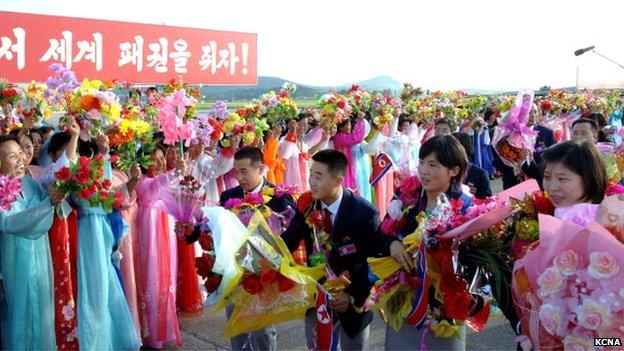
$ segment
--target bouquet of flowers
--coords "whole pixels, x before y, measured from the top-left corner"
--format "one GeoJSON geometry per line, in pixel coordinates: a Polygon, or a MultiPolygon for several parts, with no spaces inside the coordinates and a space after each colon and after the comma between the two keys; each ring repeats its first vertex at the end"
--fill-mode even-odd
{"type": "Polygon", "coordinates": [[[423,96],[423,97],[415,99],[411,101],[405,105],[404,112],[408,115],[416,115],[417,121],[424,124],[430,124],[436,116],[437,112],[435,104],[430,96],[423,96]]]}
{"type": "Polygon", "coordinates": [[[0,105],[8,104],[13,106],[21,99],[21,95],[19,89],[12,83],[5,79],[0,79],[0,105]]]}
{"type": "Polygon", "coordinates": [[[469,218],[463,215],[457,216],[463,206],[460,200],[449,201],[444,194],[441,194],[434,210],[429,214],[422,212],[417,216],[418,225],[415,231],[402,239],[405,250],[414,260],[415,272],[407,273],[394,259],[389,257],[368,259],[371,269],[379,278],[374,298],[377,303],[376,308],[382,309],[387,323],[398,331],[404,321],[411,325],[418,325],[428,318],[430,328],[437,337],[450,338],[456,336],[460,325],[465,322],[477,330],[484,328],[489,312],[489,305],[485,303],[483,311],[473,306],[472,295],[479,293],[474,289],[470,289],[457,267],[457,249],[453,238],[445,238],[441,235],[452,225],[456,225],[469,218]],[[429,299],[429,287],[433,287],[436,291],[434,300],[429,299]]]}
{"type": "Polygon", "coordinates": [[[201,96],[201,90],[196,86],[192,86],[185,83],[184,82],[181,77],[177,77],[170,80],[168,84],[164,86],[163,91],[165,95],[175,93],[173,92],[182,91],[186,94],[187,98],[194,101],[194,103],[186,106],[186,112],[185,117],[188,118],[192,117],[195,113],[195,105],[201,96]]]}
{"type": "Polygon", "coordinates": [[[377,128],[381,128],[386,125],[388,125],[392,122],[394,118],[399,112],[399,110],[396,105],[397,101],[388,93],[384,93],[382,94],[376,94],[371,104],[371,114],[373,118],[373,123],[377,128]]]}
{"type": "Polygon", "coordinates": [[[320,111],[320,125],[326,130],[330,130],[343,121],[350,117],[352,110],[351,106],[348,102],[348,99],[343,95],[332,93],[324,94],[320,99],[317,106],[320,111]]]}
{"type": "Polygon", "coordinates": [[[284,321],[302,318],[305,314],[307,309],[314,306],[314,295],[316,291],[316,280],[320,277],[319,269],[312,269],[296,264],[282,239],[271,231],[260,213],[256,213],[250,222],[247,233],[244,237],[242,243],[233,255],[236,268],[238,272],[235,278],[227,282],[227,286],[217,308],[233,304],[234,308],[225,328],[224,336],[229,337],[284,321]]]}
{"type": "Polygon", "coordinates": [[[347,92],[347,98],[350,105],[353,111],[357,113],[366,111],[370,110],[372,101],[372,95],[366,91],[358,85],[354,84],[350,88],[347,92]]]}
{"type": "Polygon", "coordinates": [[[224,204],[224,208],[228,209],[234,213],[244,225],[248,225],[251,219],[256,212],[260,212],[268,223],[271,230],[275,233],[281,234],[283,230],[287,227],[295,213],[276,213],[272,211],[268,204],[273,198],[280,198],[284,196],[293,196],[295,193],[295,186],[279,185],[273,186],[265,186],[259,193],[253,194],[247,194],[241,199],[233,198],[229,200],[224,204]]]}
{"type": "Polygon", "coordinates": [[[463,104],[464,107],[467,108],[470,114],[475,115],[486,105],[487,101],[484,97],[478,94],[476,95],[470,96],[464,99],[463,104]]]}
{"type": "Polygon", "coordinates": [[[293,83],[286,82],[278,94],[272,91],[262,95],[260,105],[260,114],[266,116],[268,123],[273,124],[279,121],[283,121],[287,122],[292,119],[297,117],[299,111],[296,104],[290,96],[296,91],[296,87],[293,83]]]}
{"type": "Polygon", "coordinates": [[[110,146],[116,150],[118,158],[116,163],[120,170],[127,171],[135,164],[145,168],[149,167],[151,161],[147,155],[152,152],[155,147],[152,140],[152,125],[144,120],[142,111],[139,107],[134,106],[127,108],[123,108],[121,112],[121,119],[110,126],[107,132],[110,146]],[[137,149],[140,146],[143,151],[143,155],[138,155],[137,149]]]}
{"type": "Polygon", "coordinates": [[[45,84],[48,89],[44,92],[44,96],[51,107],[56,108],[61,107],[69,111],[69,106],[71,101],[71,97],[75,89],[81,85],[77,80],[75,73],[73,71],[66,69],[64,65],[58,63],[54,63],[48,67],[53,73],[47,80],[45,84]]]}
{"type": "Polygon", "coordinates": [[[21,180],[16,177],[11,177],[3,175],[0,175],[0,210],[10,211],[13,203],[19,198],[22,190],[21,184],[21,180]]]}
{"type": "Polygon", "coordinates": [[[223,135],[223,130],[219,121],[225,119],[230,115],[225,102],[219,100],[214,102],[207,114],[201,114],[191,120],[195,129],[195,137],[192,142],[196,142],[200,141],[204,143],[204,145],[208,145],[213,141],[219,141],[223,135]]]}
{"type": "Polygon", "coordinates": [[[111,190],[112,182],[104,177],[104,171],[105,163],[104,158],[100,153],[92,158],[81,156],[77,162],[73,162],[68,166],[63,167],[55,173],[56,179],[55,187],[66,193],[75,193],[79,199],[86,201],[93,207],[101,206],[105,211],[110,212],[115,208],[120,208],[123,203],[123,194],[120,192],[115,192],[111,190]]]}
{"type": "Polygon", "coordinates": [[[105,88],[100,80],[91,80],[85,79],[70,97],[69,113],[76,116],[81,128],[81,139],[86,141],[102,133],[115,122],[119,120],[121,112],[121,106],[116,95],[110,91],[100,90],[105,88]]]}
{"type": "Polygon", "coordinates": [[[255,125],[241,116],[237,113],[231,113],[227,119],[223,121],[223,128],[225,136],[225,140],[222,140],[221,143],[224,147],[231,147],[229,146],[237,147],[237,145],[230,145],[230,139],[235,136],[240,136],[244,144],[249,145],[253,143],[256,138],[255,125]]]}
{"type": "Polygon", "coordinates": [[[200,245],[203,251],[202,256],[195,258],[196,267],[198,275],[205,279],[204,284],[206,291],[209,295],[215,292],[220,286],[223,276],[212,271],[216,258],[214,243],[212,233],[208,232],[200,235],[199,240],[200,245]]]}
{"type": "MultiPolygon", "coordinates": [[[[201,184],[191,175],[184,175],[177,171],[168,173],[165,182],[159,186],[161,197],[157,204],[162,210],[174,217],[177,222],[194,224],[198,218],[201,218],[201,207],[205,199],[205,191],[201,184]]],[[[175,233],[182,238],[186,235],[184,231],[175,233]]]]}
{"type": "Polygon", "coordinates": [[[533,102],[533,91],[525,91],[519,93],[513,107],[501,121],[499,126],[496,130],[493,139],[494,150],[499,154],[504,163],[518,171],[524,162],[530,159],[534,150],[534,144],[537,133],[527,126],[530,112],[533,102]]]}
{"type": "Polygon", "coordinates": [[[24,89],[24,97],[17,106],[17,113],[21,115],[23,119],[30,119],[34,121],[35,125],[39,123],[42,118],[49,118],[53,112],[48,105],[44,95],[47,89],[46,85],[33,81],[24,89]]]}
{"type": "Polygon", "coordinates": [[[523,331],[528,337],[534,347],[571,350],[592,349],[594,345],[593,340],[598,337],[624,337],[621,327],[624,323],[624,298],[621,293],[621,282],[624,277],[624,245],[616,240],[606,229],[594,222],[584,227],[548,216],[540,215],[540,244],[519,261],[514,270],[513,296],[522,322],[523,331]]]}
{"type": "Polygon", "coordinates": [[[184,142],[188,146],[193,138],[195,133],[193,124],[189,120],[194,114],[190,108],[195,106],[197,99],[188,96],[185,90],[176,90],[171,93],[161,98],[158,102],[158,117],[161,129],[165,136],[164,143],[168,145],[172,145],[177,142],[184,142]]]}
{"type": "Polygon", "coordinates": [[[414,89],[412,85],[409,83],[404,83],[404,87],[400,95],[400,97],[404,105],[406,105],[423,94],[422,88],[418,87],[414,89]]]}

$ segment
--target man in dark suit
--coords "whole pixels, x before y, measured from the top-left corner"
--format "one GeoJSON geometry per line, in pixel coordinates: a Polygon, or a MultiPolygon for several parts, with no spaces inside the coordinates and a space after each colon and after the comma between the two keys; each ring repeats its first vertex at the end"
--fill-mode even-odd
{"type": "MultiPolygon", "coordinates": [[[[367,257],[374,256],[379,247],[378,242],[380,225],[379,212],[371,203],[342,186],[347,169],[347,157],[339,151],[327,148],[312,155],[313,162],[310,172],[310,188],[313,201],[310,205],[324,212],[326,221],[330,221],[326,226],[331,248],[327,258],[327,264],[337,276],[348,272],[351,283],[344,292],[331,299],[331,306],[338,316],[340,332],[340,343],[343,350],[368,349],[369,329],[373,317],[372,312],[361,309],[369,295],[372,285],[370,281],[367,257]]],[[[303,238],[309,258],[314,252],[313,230],[306,222],[305,214],[297,210],[295,216],[282,236],[291,251],[295,250],[303,238]]],[[[308,348],[316,349],[314,334],[316,323],[316,310],[310,309],[306,316],[306,335],[308,348]]]]}
{"type": "MultiPolygon", "coordinates": [[[[470,161],[468,164],[466,175],[462,181],[462,183],[470,187],[470,191],[477,199],[484,199],[492,196],[492,193],[489,178],[487,172],[470,161]]],[[[461,143],[465,150],[469,160],[473,160],[474,149],[474,145],[471,137],[467,133],[461,132],[457,132],[452,135],[461,143]]]]}
{"type": "MultiPolygon", "coordinates": [[[[534,106],[531,110],[527,124],[538,133],[534,146],[535,150],[533,154],[533,160],[529,163],[522,164],[522,173],[528,178],[536,179],[541,187],[542,181],[542,171],[541,166],[542,162],[541,153],[546,149],[556,143],[553,131],[546,127],[535,124],[535,114],[538,109],[534,106]]],[[[494,158],[493,162],[496,169],[502,174],[503,188],[507,189],[516,185],[522,182],[523,174],[515,174],[514,169],[504,163],[496,151],[494,151],[494,158]]]]}
{"type": "MultiPolygon", "coordinates": [[[[252,194],[261,192],[266,188],[275,188],[275,185],[267,181],[263,175],[266,166],[263,163],[263,153],[258,147],[243,147],[235,153],[233,166],[239,186],[223,191],[220,196],[219,205],[222,206],[230,199],[243,199],[246,193],[252,194]]],[[[290,208],[294,210],[295,206],[293,198],[289,195],[286,195],[278,197],[274,197],[266,204],[273,212],[282,213],[290,208]]]]}
{"type": "MultiPolygon", "coordinates": [[[[243,147],[235,153],[233,166],[239,185],[233,188],[224,191],[220,196],[219,206],[223,206],[230,199],[236,198],[243,199],[246,193],[252,194],[259,193],[265,188],[274,186],[265,179],[263,175],[265,168],[262,151],[258,148],[254,147],[243,147]]],[[[277,335],[274,327],[269,327],[264,329],[235,336],[230,341],[233,350],[275,350],[277,346],[277,335]]],[[[275,196],[266,204],[271,210],[278,213],[282,213],[290,208],[294,210],[295,206],[293,198],[289,195],[284,195],[279,197],[275,196]]],[[[229,307],[225,310],[228,318],[231,314],[233,308],[229,307]]]]}

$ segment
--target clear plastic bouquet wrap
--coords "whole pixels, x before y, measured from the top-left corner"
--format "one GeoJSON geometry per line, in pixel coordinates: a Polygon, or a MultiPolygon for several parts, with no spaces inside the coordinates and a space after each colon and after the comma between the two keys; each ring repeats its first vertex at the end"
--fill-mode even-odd
{"type": "Polygon", "coordinates": [[[295,263],[286,245],[281,238],[273,233],[260,212],[256,212],[251,219],[247,229],[237,246],[228,245],[222,240],[215,240],[215,248],[217,256],[213,272],[224,268],[231,271],[229,275],[225,275],[219,288],[221,290],[216,308],[219,309],[231,305],[235,306],[225,328],[224,337],[229,337],[284,321],[303,318],[307,309],[313,307],[315,302],[316,282],[323,274],[323,267],[309,268],[295,263]],[[230,263],[232,267],[221,267],[224,260],[230,263]],[[222,256],[226,250],[228,257],[222,256]]]}
{"type": "Polygon", "coordinates": [[[535,349],[557,349],[574,350],[594,348],[594,337],[624,337],[624,291],[621,286],[624,279],[624,245],[620,242],[600,224],[593,222],[584,227],[546,215],[539,215],[540,244],[515,264],[512,290],[516,309],[522,322],[523,331],[535,349]]]}
{"type": "MultiPolygon", "coordinates": [[[[201,217],[201,207],[205,199],[205,193],[204,189],[199,182],[192,175],[184,175],[177,171],[169,173],[159,188],[161,198],[155,205],[175,218],[175,220],[181,223],[195,223],[198,217],[201,217]]],[[[186,233],[178,231],[177,235],[183,237],[186,233]]]]}

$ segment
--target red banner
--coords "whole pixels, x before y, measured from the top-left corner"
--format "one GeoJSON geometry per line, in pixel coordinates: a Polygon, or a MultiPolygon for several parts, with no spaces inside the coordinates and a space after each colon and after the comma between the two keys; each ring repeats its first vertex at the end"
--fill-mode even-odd
{"type": "Polygon", "coordinates": [[[0,76],[15,82],[45,81],[50,74],[49,65],[58,62],[75,71],[79,79],[86,78],[105,80],[119,80],[137,83],[163,83],[179,76],[187,83],[216,85],[239,84],[257,85],[257,45],[256,34],[154,25],[9,12],[0,11],[0,76]]]}

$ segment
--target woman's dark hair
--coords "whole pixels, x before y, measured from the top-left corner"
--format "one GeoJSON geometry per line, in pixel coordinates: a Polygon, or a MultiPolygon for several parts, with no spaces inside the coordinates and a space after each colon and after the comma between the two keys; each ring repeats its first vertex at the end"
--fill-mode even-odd
{"type": "Polygon", "coordinates": [[[297,121],[299,121],[304,118],[311,118],[313,117],[311,113],[306,111],[307,112],[300,112],[294,119],[297,121]]]}
{"type": "Polygon", "coordinates": [[[55,134],[51,137],[48,145],[47,150],[49,154],[54,154],[60,150],[68,144],[71,138],[71,137],[70,133],[66,132],[60,132],[55,134]]]}
{"type": "Polygon", "coordinates": [[[8,135],[0,135],[0,147],[5,143],[11,141],[13,141],[20,145],[19,141],[16,136],[11,134],[6,134],[8,135]]]}
{"type": "Polygon", "coordinates": [[[466,152],[459,141],[453,135],[445,135],[443,136],[435,136],[426,141],[420,148],[419,157],[421,160],[433,153],[435,153],[437,161],[445,167],[450,169],[456,167],[460,168],[457,175],[451,178],[451,185],[459,189],[463,178],[466,172],[468,165],[468,158],[466,152]]]}
{"type": "Polygon", "coordinates": [[[316,152],[312,157],[312,160],[326,165],[330,173],[336,177],[345,176],[347,171],[348,165],[347,157],[340,151],[332,149],[327,149],[316,152]]]}
{"type": "Polygon", "coordinates": [[[54,130],[52,127],[48,126],[41,126],[37,128],[36,127],[35,131],[40,134],[43,135],[48,133],[54,130]]]}
{"type": "MultiPolygon", "coordinates": [[[[150,144],[146,147],[140,147],[137,151],[137,155],[140,156],[146,156],[148,157],[157,150],[160,150],[163,154],[164,155],[166,154],[166,150],[162,145],[158,144],[158,145],[154,144],[150,144]]],[[[146,174],[147,172],[147,168],[144,168],[143,165],[139,164],[142,174],[146,174]]]]}
{"type": "Polygon", "coordinates": [[[542,158],[544,161],[544,169],[547,163],[554,164],[560,164],[577,174],[581,176],[584,188],[584,199],[594,204],[599,204],[603,200],[607,185],[608,179],[606,173],[606,167],[598,150],[593,143],[585,141],[568,141],[551,146],[542,153],[542,158]]]}
{"type": "Polygon", "coordinates": [[[410,116],[406,115],[402,113],[402,114],[399,115],[399,120],[398,125],[399,127],[404,123],[406,122],[411,123],[412,118],[411,120],[410,116]]]}
{"type": "Polygon", "coordinates": [[[463,147],[466,152],[467,156],[469,160],[472,159],[474,152],[474,146],[472,138],[468,133],[462,132],[456,132],[451,135],[454,137],[458,140],[463,147]]]}
{"type": "Polygon", "coordinates": [[[450,126],[451,131],[455,130],[455,125],[450,119],[446,118],[441,118],[437,120],[436,120],[434,124],[434,127],[440,124],[446,124],[450,126]]]}
{"type": "MultiPolygon", "coordinates": [[[[15,130],[14,130],[9,133],[10,135],[14,135],[19,141],[19,133],[21,129],[17,129],[15,130]]],[[[23,134],[22,137],[25,137],[29,138],[33,143],[33,140],[31,134],[32,133],[27,132],[23,134]]]]}
{"type": "Polygon", "coordinates": [[[81,156],[90,157],[88,158],[92,157],[97,154],[99,149],[97,145],[93,140],[83,141],[84,140],[79,140],[78,145],[78,154],[81,156]]]}
{"type": "Polygon", "coordinates": [[[598,138],[597,142],[609,142],[609,140],[605,133],[604,133],[602,129],[608,124],[608,120],[603,114],[599,113],[591,113],[585,118],[595,121],[598,127],[598,135],[597,133],[598,138]]]}
{"type": "Polygon", "coordinates": [[[344,120],[337,124],[337,131],[340,132],[341,128],[342,128],[348,123],[352,123],[352,122],[350,118],[345,118],[344,120]]]}
{"type": "Polygon", "coordinates": [[[483,115],[486,122],[490,119],[491,116],[495,114],[495,112],[494,110],[490,108],[486,108],[483,115]]]}

